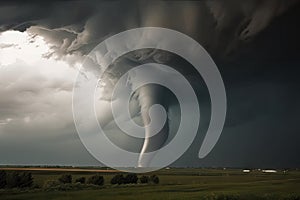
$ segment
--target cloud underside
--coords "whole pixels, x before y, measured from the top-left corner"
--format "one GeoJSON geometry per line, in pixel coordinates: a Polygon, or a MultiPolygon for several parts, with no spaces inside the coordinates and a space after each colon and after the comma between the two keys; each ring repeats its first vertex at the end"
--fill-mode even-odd
{"type": "Polygon", "coordinates": [[[182,32],[192,37],[202,44],[210,53],[223,56],[227,56],[233,53],[237,49],[239,45],[247,40],[252,38],[262,31],[271,23],[273,19],[285,12],[298,1],[296,0],[285,1],[281,0],[265,0],[261,1],[253,0],[244,1],[232,0],[226,2],[219,0],[211,0],[207,1],[183,2],[177,1],[157,1],[153,2],[139,1],[126,2],[122,1],[104,2],[83,1],[75,2],[59,2],[36,4],[27,3],[18,5],[9,4],[1,6],[0,15],[0,30],[3,31],[11,29],[22,31],[26,30],[31,33],[41,35],[51,44],[55,54],[59,56],[75,53],[86,54],[101,41],[110,35],[132,28],[148,26],[154,26],[174,29],[182,32]],[[64,12],[67,10],[71,12],[64,12]]]}
{"type": "MultiPolygon", "coordinates": [[[[286,13],[300,1],[296,0],[250,0],[246,1],[232,0],[225,1],[219,0],[209,0],[205,1],[157,1],[153,2],[141,1],[102,1],[63,1],[38,3],[0,3],[0,32],[15,30],[31,35],[33,39],[37,36],[42,36],[50,49],[43,54],[40,62],[28,63],[18,60],[5,66],[0,66],[0,164],[78,164],[87,165],[100,164],[89,155],[80,142],[75,129],[71,108],[72,100],[72,90],[74,78],[77,72],[75,65],[99,43],[109,36],[131,28],[150,26],[163,27],[177,30],[190,36],[199,42],[216,59],[230,60],[245,45],[250,43],[270,26],[273,21],[286,13]]],[[[271,63],[272,67],[280,69],[269,76],[269,60],[258,61],[259,56],[253,65],[247,69],[249,59],[245,61],[235,62],[241,65],[229,66],[234,73],[226,76],[226,66],[221,66],[225,78],[229,101],[228,121],[224,130],[220,143],[210,157],[200,163],[204,165],[222,165],[241,166],[254,163],[269,166],[278,164],[273,157],[265,158],[273,154],[272,150],[279,154],[280,145],[284,146],[290,154],[285,157],[281,157],[282,162],[296,164],[300,161],[292,162],[288,161],[297,153],[296,139],[292,139],[296,133],[297,127],[297,114],[300,108],[296,106],[300,98],[297,94],[299,90],[299,82],[286,78],[298,73],[295,68],[282,72],[281,63],[275,64],[271,63]],[[252,74],[258,74],[264,72],[258,81],[252,74]],[[287,125],[281,126],[280,119],[284,118],[287,125]],[[228,144],[236,147],[240,150],[228,149],[228,144]],[[265,145],[270,148],[261,153],[265,145]],[[248,75],[254,80],[244,80],[248,75]],[[253,155],[264,154],[260,158],[253,155]],[[239,75],[242,80],[236,80],[239,75]],[[286,133],[285,137],[279,133],[286,133]]],[[[190,163],[199,166],[199,161],[196,156],[201,142],[197,143],[179,163],[180,166],[190,163]]],[[[19,48],[18,44],[10,43],[3,43],[0,39],[0,51],[3,55],[8,49],[19,48]]],[[[207,120],[204,116],[204,124],[208,122],[209,114],[208,108],[204,108],[207,120]]],[[[298,65],[291,62],[286,65],[298,65]]]]}

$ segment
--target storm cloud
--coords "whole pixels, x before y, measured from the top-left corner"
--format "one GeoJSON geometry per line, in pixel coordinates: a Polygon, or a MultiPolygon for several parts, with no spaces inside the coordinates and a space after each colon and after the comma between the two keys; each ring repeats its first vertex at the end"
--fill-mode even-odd
{"type": "MultiPolygon", "coordinates": [[[[72,85],[76,71],[76,64],[98,44],[106,38],[121,31],[133,28],[150,26],[170,28],[187,34],[204,46],[216,62],[223,76],[228,96],[228,115],[223,134],[214,151],[205,159],[199,160],[196,155],[203,135],[198,138],[187,154],[174,164],[181,166],[186,164],[196,166],[255,166],[294,167],[300,164],[297,154],[300,150],[296,143],[299,139],[298,133],[300,129],[297,125],[299,109],[299,82],[295,76],[299,71],[299,59],[296,52],[299,52],[299,42],[297,24],[299,0],[249,0],[245,1],[231,0],[209,0],[205,1],[68,1],[35,2],[8,1],[0,3],[0,29],[2,33],[11,30],[29,33],[33,39],[41,35],[50,48],[43,56],[44,59],[53,58],[63,63],[38,63],[43,66],[40,73],[37,66],[32,68],[28,64],[18,61],[10,65],[0,67],[0,134],[1,164],[12,163],[22,163],[79,164],[90,165],[98,163],[85,151],[77,136],[73,122],[71,108],[72,85]],[[69,150],[57,157],[58,152],[55,148],[64,151],[63,145],[71,143],[69,150]],[[80,161],[76,162],[72,152],[79,152],[80,161]],[[16,142],[17,138],[23,138],[26,133],[25,143],[16,142]],[[56,70],[61,74],[49,75],[56,70]],[[39,142],[51,144],[50,146],[38,144],[39,142]],[[36,153],[35,148],[44,153],[36,153]],[[52,70],[43,72],[43,68],[52,70]],[[21,156],[20,152],[28,152],[21,156]],[[15,144],[19,148],[12,148],[15,144]],[[248,145],[250,140],[253,145],[248,145]]],[[[1,54],[8,48],[18,48],[13,44],[0,42],[1,54]]],[[[201,131],[205,131],[207,122],[205,119],[201,131]]]]}
{"type": "Polygon", "coordinates": [[[124,1],[105,1],[101,2],[95,1],[60,1],[37,3],[38,2],[16,3],[9,3],[1,5],[0,24],[0,31],[11,30],[26,31],[43,36],[47,42],[52,45],[53,52],[60,56],[78,52],[86,54],[101,41],[111,35],[132,28],[148,26],[163,27],[180,31],[192,37],[202,44],[210,53],[220,55],[226,55],[237,49],[239,45],[252,38],[262,31],[277,17],[283,14],[291,7],[299,1],[295,0],[265,0],[261,1],[253,0],[242,1],[234,0],[225,1],[217,0],[211,0],[207,1],[157,1],[153,2],[143,1],[132,1],[128,2],[124,1]]]}

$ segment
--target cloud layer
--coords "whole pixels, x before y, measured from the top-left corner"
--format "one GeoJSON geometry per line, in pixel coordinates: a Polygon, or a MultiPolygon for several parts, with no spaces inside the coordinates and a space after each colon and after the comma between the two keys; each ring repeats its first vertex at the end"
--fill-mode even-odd
{"type": "MultiPolygon", "coordinates": [[[[300,161],[297,157],[299,136],[298,120],[299,106],[299,82],[297,77],[299,62],[298,53],[299,33],[296,28],[299,10],[299,0],[249,0],[245,1],[233,0],[208,0],[206,1],[159,1],[152,2],[144,1],[55,1],[39,3],[35,1],[25,3],[9,1],[0,3],[0,151],[1,164],[79,164],[88,165],[99,164],[86,151],[79,140],[73,122],[71,107],[72,86],[76,73],[77,63],[100,42],[111,35],[132,28],[150,26],[166,27],[180,31],[195,39],[208,50],[217,63],[223,76],[228,93],[229,111],[226,126],[220,141],[215,150],[206,159],[199,161],[196,156],[203,135],[199,137],[189,151],[175,164],[182,166],[188,164],[195,166],[273,166],[277,167],[288,166],[299,166],[300,161]],[[14,33],[13,41],[4,40],[2,36],[10,30],[21,31],[14,33]],[[28,35],[29,39],[22,41],[22,34],[28,35]]],[[[209,105],[204,104],[204,114],[209,117],[209,105]]],[[[200,132],[204,132],[208,121],[204,119],[200,132]]]]}
{"type": "Polygon", "coordinates": [[[129,2],[119,1],[108,2],[108,1],[99,2],[93,1],[80,1],[46,2],[38,4],[31,3],[11,4],[5,4],[1,6],[0,23],[0,30],[4,31],[11,29],[23,31],[27,29],[30,33],[41,35],[52,45],[52,48],[56,55],[62,56],[66,54],[79,53],[86,54],[101,41],[108,36],[131,28],[147,26],[155,26],[169,28],[177,30],[189,35],[206,47],[210,53],[220,55],[227,55],[236,50],[239,45],[247,40],[252,38],[262,31],[278,16],[284,13],[292,6],[298,2],[298,0],[262,0],[264,1],[250,0],[245,1],[231,0],[225,2],[221,0],[210,0],[208,1],[197,1],[193,2],[179,1],[157,1],[153,2],[141,1],[133,1],[129,2]],[[69,9],[72,12],[64,12],[69,9]]]}

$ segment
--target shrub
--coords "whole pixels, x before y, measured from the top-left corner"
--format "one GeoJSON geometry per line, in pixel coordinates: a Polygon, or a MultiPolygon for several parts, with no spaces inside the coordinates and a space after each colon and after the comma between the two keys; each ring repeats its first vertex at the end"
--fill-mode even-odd
{"type": "Polygon", "coordinates": [[[124,183],[127,184],[136,184],[138,180],[138,178],[136,174],[127,174],[125,178],[124,179],[124,183]]]}
{"type": "Polygon", "coordinates": [[[43,189],[46,191],[74,191],[90,189],[99,189],[99,186],[93,185],[82,184],[78,182],[76,183],[71,183],[63,184],[56,180],[56,181],[50,180],[46,182],[45,183],[43,189]]]}
{"type": "Polygon", "coordinates": [[[7,183],[6,182],[6,172],[2,170],[1,172],[0,170],[0,189],[5,187],[7,183]]]}
{"type": "Polygon", "coordinates": [[[72,176],[69,174],[65,174],[61,175],[61,176],[58,180],[59,182],[64,184],[69,183],[73,182],[72,181],[72,176]]]}
{"type": "Polygon", "coordinates": [[[104,180],[103,176],[97,175],[93,175],[95,176],[92,176],[89,178],[87,183],[90,184],[102,186],[104,184],[104,180]]]}
{"type": "Polygon", "coordinates": [[[159,177],[157,175],[153,175],[150,177],[150,181],[155,184],[158,184],[159,182],[159,177]]]}
{"type": "Polygon", "coordinates": [[[140,178],[140,182],[143,183],[148,183],[149,181],[149,176],[141,176],[140,178]]]}
{"type": "Polygon", "coordinates": [[[123,184],[124,184],[125,180],[122,174],[118,174],[114,176],[111,180],[111,184],[120,184],[118,185],[123,184]]]}
{"type": "Polygon", "coordinates": [[[86,178],[85,177],[81,177],[79,178],[78,178],[74,181],[77,183],[85,184],[84,183],[86,182],[86,178]]]}
{"type": "Polygon", "coordinates": [[[19,188],[30,187],[32,186],[33,182],[32,174],[28,172],[24,172],[20,173],[16,172],[11,172],[13,173],[8,174],[6,178],[6,183],[8,188],[13,188],[17,187],[19,188]]]}
{"type": "Polygon", "coordinates": [[[27,187],[31,187],[33,184],[33,178],[31,173],[28,172],[24,172],[20,174],[20,182],[18,183],[18,187],[22,188],[27,187]]]}
{"type": "Polygon", "coordinates": [[[55,180],[47,180],[46,182],[45,180],[43,187],[44,189],[48,189],[51,188],[56,187],[61,184],[59,181],[55,180]]]}
{"type": "Polygon", "coordinates": [[[7,175],[6,181],[7,183],[7,187],[9,188],[13,188],[18,186],[19,178],[19,174],[17,172],[13,172],[8,174],[7,175]]]}

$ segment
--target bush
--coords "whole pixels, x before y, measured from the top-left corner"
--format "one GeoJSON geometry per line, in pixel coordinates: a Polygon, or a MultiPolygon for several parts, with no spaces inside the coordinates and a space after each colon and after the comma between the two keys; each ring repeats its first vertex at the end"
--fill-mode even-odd
{"type": "Polygon", "coordinates": [[[114,176],[111,180],[111,184],[120,184],[118,185],[123,184],[125,183],[125,179],[122,174],[118,174],[114,176]]]}
{"type": "Polygon", "coordinates": [[[99,189],[99,186],[93,185],[82,184],[78,182],[76,183],[69,183],[63,184],[56,180],[56,181],[50,180],[46,182],[45,183],[43,189],[46,191],[74,191],[90,189],[99,189]]]}
{"type": "Polygon", "coordinates": [[[45,181],[45,182],[43,186],[44,189],[48,189],[51,188],[56,187],[61,184],[59,181],[55,180],[49,180],[45,181]]]}
{"type": "Polygon", "coordinates": [[[61,175],[61,176],[58,180],[59,182],[64,184],[68,183],[72,183],[72,176],[69,174],[65,174],[61,175]]]}
{"type": "Polygon", "coordinates": [[[140,178],[140,182],[143,183],[148,183],[149,181],[149,177],[147,176],[141,176],[140,178]]]}
{"type": "Polygon", "coordinates": [[[7,182],[7,187],[10,188],[14,188],[18,186],[19,178],[19,174],[17,172],[13,172],[8,174],[7,173],[6,184],[7,182]]]}
{"type": "Polygon", "coordinates": [[[89,178],[87,183],[90,184],[102,186],[104,184],[104,180],[103,176],[97,175],[93,175],[95,176],[92,176],[89,178]]]}
{"type": "Polygon", "coordinates": [[[33,184],[33,178],[31,173],[27,172],[24,172],[20,174],[20,181],[18,185],[18,187],[24,188],[25,187],[31,187],[33,184]]]}
{"type": "Polygon", "coordinates": [[[136,184],[138,180],[138,178],[136,174],[127,174],[125,178],[124,179],[124,183],[127,184],[136,184]]]}
{"type": "Polygon", "coordinates": [[[0,189],[5,187],[7,183],[6,182],[6,172],[2,170],[1,172],[0,170],[0,189]]]}
{"type": "Polygon", "coordinates": [[[159,182],[159,177],[157,175],[153,175],[150,177],[150,181],[155,184],[158,184],[159,182]]]}
{"type": "Polygon", "coordinates": [[[86,182],[86,178],[85,177],[81,177],[79,178],[78,178],[74,181],[77,183],[85,184],[84,183],[86,182]]]}
{"type": "Polygon", "coordinates": [[[13,188],[17,187],[20,188],[31,187],[33,183],[33,181],[32,174],[28,172],[24,172],[20,173],[16,172],[11,172],[13,173],[8,174],[6,178],[6,183],[8,188],[13,188]]]}

